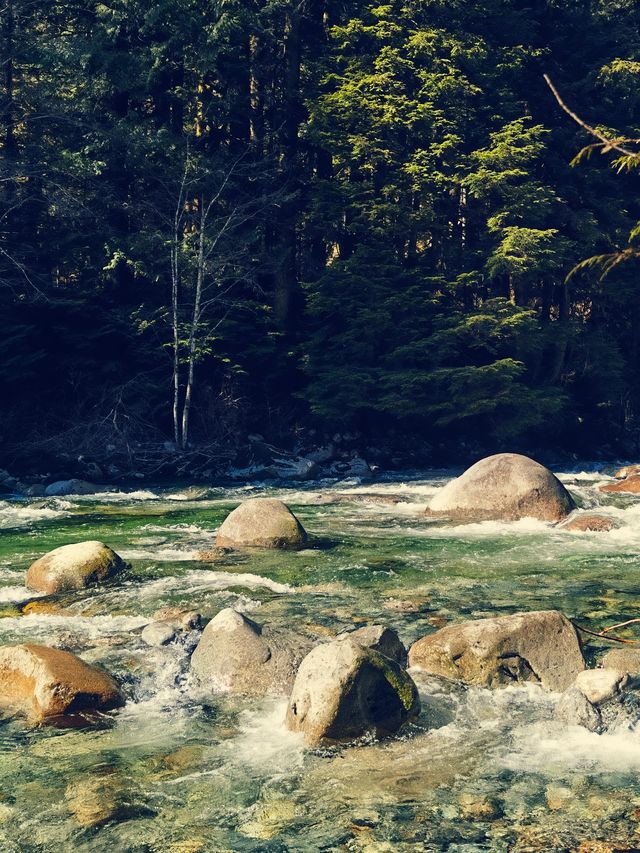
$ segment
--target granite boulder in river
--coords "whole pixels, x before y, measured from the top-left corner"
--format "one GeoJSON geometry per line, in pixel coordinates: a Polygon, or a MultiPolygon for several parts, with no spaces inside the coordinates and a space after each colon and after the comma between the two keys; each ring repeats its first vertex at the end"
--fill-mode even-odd
{"type": "Polygon", "coordinates": [[[70,590],[77,590],[106,581],[125,568],[126,564],[111,548],[99,541],[88,541],[61,546],[49,552],[34,562],[27,572],[26,585],[31,589],[49,594],[70,590]]]}
{"type": "Polygon", "coordinates": [[[291,689],[299,665],[312,646],[311,641],[293,632],[259,625],[244,615],[229,607],[218,613],[208,624],[191,658],[191,667],[201,685],[213,691],[226,691],[252,696],[275,695],[286,695],[291,689]]]}
{"type": "Polygon", "coordinates": [[[230,513],[219,528],[216,540],[216,547],[249,547],[295,549],[303,547],[307,540],[306,532],[296,517],[282,501],[272,498],[254,498],[244,502],[230,513]]]}
{"type": "Polygon", "coordinates": [[[416,641],[409,650],[409,665],[430,673],[458,681],[490,687],[496,687],[525,681],[538,682],[545,688],[555,691],[565,690],[585,667],[576,629],[564,615],[557,611],[533,611],[529,612],[464,622],[445,627],[416,641]]]}
{"type": "Polygon", "coordinates": [[[311,746],[351,741],[371,733],[378,737],[388,736],[399,730],[403,724],[417,716],[421,707],[415,683],[396,661],[347,635],[332,642],[318,646],[311,651],[300,665],[290,697],[286,715],[286,724],[289,730],[303,732],[306,743],[311,746]]]}
{"type": "Polygon", "coordinates": [[[462,521],[503,520],[516,520],[526,517],[532,517],[543,521],[556,522],[566,517],[576,507],[572,497],[559,480],[544,466],[523,455],[511,453],[501,453],[481,460],[469,468],[459,477],[442,488],[431,501],[426,512],[427,516],[446,517],[462,521]]]}
{"type": "Polygon", "coordinates": [[[106,711],[121,706],[124,702],[115,681],[106,673],[89,665],[72,653],[51,647],[33,644],[0,647],[0,704],[6,711],[26,713],[33,722],[45,721],[62,722],[71,715],[86,712],[106,711]]]}

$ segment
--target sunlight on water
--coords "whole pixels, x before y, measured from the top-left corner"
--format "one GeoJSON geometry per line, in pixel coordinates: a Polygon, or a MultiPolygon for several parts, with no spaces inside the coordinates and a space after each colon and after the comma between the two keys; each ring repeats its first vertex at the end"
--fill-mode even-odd
{"type": "MultiPolygon", "coordinates": [[[[28,729],[21,721],[6,721],[0,729],[0,847],[1,851],[132,851],[183,853],[243,851],[488,851],[573,850],[585,841],[607,840],[622,844],[640,838],[640,733],[620,730],[601,736],[553,722],[554,696],[533,685],[494,691],[465,687],[415,673],[424,707],[417,724],[397,738],[352,748],[308,751],[284,726],[285,701],[245,699],[225,693],[203,695],[189,676],[189,642],[149,648],[140,635],[158,607],[177,605],[197,609],[206,618],[231,605],[272,626],[293,626],[318,642],[355,625],[383,622],[396,628],[405,644],[449,622],[532,609],[558,608],[592,631],[637,615],[640,605],[640,500],[632,496],[602,494],[596,488],[611,478],[597,470],[560,475],[580,504],[612,519],[618,527],[607,533],[573,533],[533,520],[455,524],[424,518],[424,506],[452,474],[442,471],[373,483],[313,483],[287,488],[176,486],[82,497],[0,501],[0,642],[48,642],[73,651],[116,674],[127,695],[126,706],[95,730],[28,729]],[[117,584],[51,598],[32,594],[24,585],[24,572],[34,558],[56,546],[86,539],[101,539],[115,548],[132,566],[117,584]],[[214,553],[215,531],[229,510],[247,496],[279,496],[293,507],[312,537],[301,552],[214,553]],[[100,808],[119,797],[127,802],[93,827],[83,823],[83,808],[100,808]]],[[[608,646],[604,641],[586,648],[592,662],[608,646]]]]}

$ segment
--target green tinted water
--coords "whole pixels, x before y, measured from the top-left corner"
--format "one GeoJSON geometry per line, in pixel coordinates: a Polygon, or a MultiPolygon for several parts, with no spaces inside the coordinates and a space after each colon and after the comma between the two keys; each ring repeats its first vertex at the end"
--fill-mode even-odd
{"type": "MultiPolygon", "coordinates": [[[[449,621],[541,608],[557,608],[592,630],[638,615],[640,600],[640,500],[599,495],[596,476],[565,479],[584,507],[599,505],[622,526],[610,533],[570,534],[533,521],[452,526],[426,521],[421,510],[443,479],[431,478],[358,487],[314,485],[304,490],[175,490],[0,504],[0,644],[38,640],[67,648],[115,673],[130,699],[110,725],[98,730],[28,730],[21,721],[7,720],[0,729],[0,851],[172,851],[390,851],[573,850],[582,842],[601,839],[629,846],[640,841],[640,735],[630,731],[600,736],[560,726],[551,719],[555,698],[533,686],[491,692],[420,677],[423,711],[417,725],[396,740],[333,752],[309,752],[283,726],[284,702],[201,695],[188,678],[188,658],[182,647],[149,648],[140,641],[141,629],[160,605],[185,605],[209,617],[230,604],[246,610],[258,621],[291,626],[321,640],[356,624],[383,622],[396,628],[406,644],[449,621]],[[131,563],[131,571],[114,585],[45,602],[24,616],[24,572],[33,559],[56,546],[85,539],[105,540],[131,563]],[[270,493],[284,497],[313,537],[309,548],[299,553],[262,552],[230,555],[202,563],[197,555],[211,547],[218,524],[244,496],[270,493]],[[385,504],[362,498],[364,494],[402,497],[403,504],[385,504]],[[352,499],[325,503],[337,490],[352,499]]],[[[594,661],[605,643],[586,649],[594,661]]]]}

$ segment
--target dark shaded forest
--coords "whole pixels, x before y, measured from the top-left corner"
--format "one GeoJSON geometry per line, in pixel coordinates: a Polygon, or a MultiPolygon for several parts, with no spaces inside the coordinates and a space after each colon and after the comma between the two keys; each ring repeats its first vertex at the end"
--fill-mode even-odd
{"type": "Polygon", "coordinates": [[[616,265],[604,279],[597,264],[570,273],[583,259],[624,250],[639,218],[638,176],[598,150],[572,167],[574,155],[593,140],[561,110],[542,77],[545,71],[577,114],[613,136],[640,137],[640,8],[636,0],[398,0],[383,4],[333,0],[1,0],[2,56],[0,231],[0,444],[17,458],[65,450],[99,456],[108,447],[160,444],[236,448],[253,432],[280,446],[320,443],[338,431],[366,444],[421,448],[434,458],[463,445],[491,449],[559,448],[580,453],[632,453],[640,434],[640,292],[637,261],[616,265]]]}

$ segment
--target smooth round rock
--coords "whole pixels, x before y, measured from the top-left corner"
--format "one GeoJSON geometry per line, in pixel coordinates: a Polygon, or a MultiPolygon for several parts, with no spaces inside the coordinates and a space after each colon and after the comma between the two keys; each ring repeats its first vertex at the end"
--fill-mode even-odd
{"type": "Polygon", "coordinates": [[[591,704],[596,706],[612,698],[620,693],[629,681],[628,673],[613,669],[592,669],[581,672],[576,676],[575,686],[591,704]]]}
{"type": "Polygon", "coordinates": [[[255,547],[275,549],[297,549],[306,545],[307,535],[297,518],[281,500],[270,498],[254,498],[244,502],[230,513],[219,529],[216,540],[216,547],[255,547]]]}
{"type": "Polygon", "coordinates": [[[526,517],[532,517],[543,521],[556,522],[566,517],[576,507],[572,497],[559,480],[546,468],[528,457],[518,454],[504,453],[485,458],[473,465],[459,477],[446,485],[434,496],[426,512],[427,516],[443,516],[463,521],[500,520],[516,520],[526,517]]]}
{"type": "Polygon", "coordinates": [[[59,547],[46,554],[31,565],[26,575],[26,585],[31,589],[50,594],[63,591],[83,589],[110,579],[125,567],[126,563],[110,548],[100,541],[87,541],[59,547]]]}
{"type": "Polygon", "coordinates": [[[8,710],[26,713],[34,721],[50,721],[62,722],[71,715],[83,712],[105,711],[121,706],[123,699],[115,682],[108,674],[89,665],[70,652],[35,644],[0,647],[0,705],[8,710]]]}

